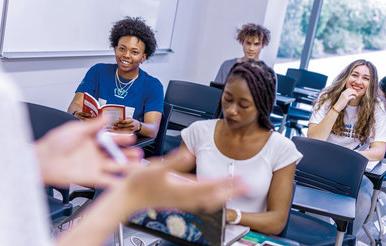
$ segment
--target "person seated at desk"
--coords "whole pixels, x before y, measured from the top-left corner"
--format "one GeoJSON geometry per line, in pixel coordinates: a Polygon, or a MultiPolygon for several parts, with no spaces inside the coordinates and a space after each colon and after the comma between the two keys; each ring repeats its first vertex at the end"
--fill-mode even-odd
{"type": "MultiPolygon", "coordinates": [[[[336,77],[333,83],[322,91],[314,106],[312,115],[309,121],[308,137],[327,141],[356,151],[372,161],[382,160],[385,154],[386,142],[386,115],[384,105],[379,101],[378,94],[378,79],[376,67],[371,62],[361,59],[352,62],[336,77]]],[[[356,214],[354,222],[353,231],[354,235],[359,231],[365,220],[370,208],[373,186],[370,180],[364,175],[358,195],[356,214]]]]}
{"type": "Polygon", "coordinates": [[[270,40],[270,31],[261,25],[257,25],[252,23],[248,23],[243,25],[237,32],[237,41],[242,45],[244,56],[240,58],[235,58],[224,61],[221,66],[216,76],[214,81],[220,83],[224,84],[231,69],[237,62],[246,61],[249,59],[252,59],[258,61],[259,59],[260,53],[263,48],[269,44],[270,40]]]}
{"type": "MultiPolygon", "coordinates": [[[[0,245],[27,245],[31,246],[68,245],[102,245],[117,228],[119,223],[126,220],[134,212],[150,207],[174,207],[189,211],[199,209],[214,211],[220,207],[229,196],[242,194],[244,189],[241,183],[226,179],[196,183],[169,174],[173,166],[183,165],[190,161],[183,153],[168,156],[164,159],[152,159],[157,164],[147,168],[138,164],[142,152],[132,148],[126,149],[124,153],[131,159],[127,165],[119,165],[108,157],[102,150],[96,136],[107,121],[102,119],[69,123],[51,131],[37,142],[31,145],[31,134],[27,121],[27,112],[20,100],[20,96],[12,84],[1,81],[0,86],[0,114],[4,117],[0,123],[0,132],[2,148],[0,148],[0,190],[3,198],[0,204],[0,245]],[[81,185],[96,185],[108,187],[87,210],[81,220],[69,230],[63,232],[53,241],[50,235],[48,213],[43,183],[51,185],[65,186],[75,183],[81,185]],[[225,187],[232,185],[237,189],[230,191],[225,187]]],[[[118,143],[126,146],[134,141],[133,137],[116,135],[114,139],[118,143]]]]}
{"type": "Polygon", "coordinates": [[[163,87],[159,80],[151,76],[140,68],[140,64],[154,54],[156,47],[156,40],[153,32],[150,27],[146,25],[142,19],[128,17],[119,21],[113,26],[110,36],[110,44],[114,49],[116,64],[97,64],[91,67],[77,89],[74,97],[67,111],[80,119],[87,119],[92,116],[82,111],[84,93],[86,92],[90,94],[99,101],[102,105],[106,103],[124,105],[134,110],[132,117],[115,123],[113,129],[120,130],[125,130],[138,133],[144,136],[155,138],[158,132],[163,109],[163,87]]]}
{"type": "Polygon", "coordinates": [[[246,197],[231,199],[227,202],[226,219],[228,223],[248,226],[253,230],[266,234],[279,234],[286,225],[291,199],[295,168],[296,163],[301,159],[302,155],[291,141],[273,130],[273,126],[270,121],[270,115],[274,103],[276,82],[273,70],[262,63],[251,62],[241,62],[234,65],[226,82],[222,98],[223,119],[218,119],[195,122],[181,132],[183,143],[180,148],[181,151],[187,149],[195,157],[197,177],[199,180],[231,176],[239,176],[249,189],[246,197]]]}

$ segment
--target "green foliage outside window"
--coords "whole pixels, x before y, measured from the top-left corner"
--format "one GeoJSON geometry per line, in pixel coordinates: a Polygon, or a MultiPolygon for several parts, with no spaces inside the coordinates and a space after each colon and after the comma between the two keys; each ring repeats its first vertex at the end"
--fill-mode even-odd
{"type": "MultiPolygon", "coordinates": [[[[324,0],[323,6],[318,25],[313,50],[313,57],[317,57],[337,54],[340,55],[346,54],[359,53],[365,50],[381,50],[386,49],[386,0],[368,0],[364,1],[352,0],[324,0]]],[[[302,50],[308,26],[308,22],[313,2],[312,0],[289,0],[288,6],[282,33],[278,56],[284,58],[299,58],[302,50]]]]}

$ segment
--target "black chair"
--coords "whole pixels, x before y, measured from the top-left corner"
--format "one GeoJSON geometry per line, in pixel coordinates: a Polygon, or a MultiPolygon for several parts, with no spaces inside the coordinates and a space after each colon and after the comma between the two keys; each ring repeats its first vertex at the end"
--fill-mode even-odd
{"type": "Polygon", "coordinates": [[[290,103],[294,101],[293,96],[293,91],[295,87],[295,80],[292,78],[285,75],[276,74],[277,78],[277,95],[276,102],[273,108],[273,113],[270,118],[275,128],[281,133],[284,129],[285,125],[287,121],[288,112],[290,107],[290,103]],[[280,98],[286,99],[285,101],[280,98]]]}
{"type": "Polygon", "coordinates": [[[368,160],[358,153],[347,148],[324,141],[300,137],[293,137],[292,139],[299,151],[304,155],[297,167],[295,178],[297,185],[293,204],[293,208],[325,216],[330,217],[336,222],[336,227],[326,222],[322,221],[307,214],[295,211],[291,211],[286,237],[307,245],[341,245],[343,242],[348,244],[355,245],[355,236],[346,234],[345,233],[350,222],[351,224],[355,217],[355,206],[356,200],[366,165],[368,160]]]}
{"type": "Polygon", "coordinates": [[[298,108],[299,104],[312,105],[316,99],[321,90],[325,87],[327,80],[328,76],[318,73],[309,71],[302,69],[288,68],[286,75],[294,79],[296,84],[293,93],[294,97],[296,98],[295,105],[290,107],[288,113],[288,120],[286,137],[290,137],[291,134],[289,130],[291,129],[295,129],[298,135],[302,135],[301,129],[308,126],[298,124],[298,120],[308,121],[311,116],[311,111],[306,109],[298,108]]]}
{"type": "Polygon", "coordinates": [[[188,126],[195,121],[200,120],[218,118],[220,111],[220,105],[222,90],[205,85],[185,81],[171,80],[167,88],[165,96],[165,102],[172,105],[173,109],[169,123],[168,129],[173,129],[180,130],[188,126]]]}
{"type": "MultiPolygon", "coordinates": [[[[43,137],[46,133],[55,128],[65,123],[72,121],[77,120],[74,116],[66,112],[45,106],[27,102],[26,105],[28,110],[30,123],[32,128],[33,136],[35,141],[43,137]]],[[[73,208],[72,205],[69,201],[69,188],[47,187],[47,191],[48,195],[47,198],[49,206],[50,217],[54,224],[60,218],[70,216],[73,208]],[[53,197],[53,189],[57,190],[62,196],[62,200],[53,197]]]]}
{"type": "Polygon", "coordinates": [[[164,152],[164,144],[166,136],[167,128],[171,113],[173,109],[173,106],[167,103],[164,103],[164,107],[162,116],[158,133],[153,145],[148,146],[144,147],[145,155],[145,157],[155,156],[159,156],[163,154],[164,152]]]}
{"type": "Polygon", "coordinates": [[[170,103],[173,107],[168,126],[168,129],[177,131],[176,135],[167,134],[165,139],[164,152],[166,153],[179,146],[181,142],[181,137],[178,132],[192,123],[199,120],[213,119],[219,117],[221,110],[220,104],[221,100],[222,90],[214,87],[185,81],[171,80],[167,88],[165,98],[165,103],[170,103]]]}

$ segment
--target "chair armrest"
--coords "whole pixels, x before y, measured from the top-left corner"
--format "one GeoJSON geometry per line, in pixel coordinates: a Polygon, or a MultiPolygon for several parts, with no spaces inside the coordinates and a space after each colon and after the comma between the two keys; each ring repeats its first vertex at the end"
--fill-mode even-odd
{"type": "Polygon", "coordinates": [[[354,220],[355,216],[355,208],[356,200],[355,198],[326,191],[320,190],[299,185],[296,185],[295,195],[292,207],[309,212],[330,217],[336,220],[341,221],[345,221],[349,222],[354,220]]]}

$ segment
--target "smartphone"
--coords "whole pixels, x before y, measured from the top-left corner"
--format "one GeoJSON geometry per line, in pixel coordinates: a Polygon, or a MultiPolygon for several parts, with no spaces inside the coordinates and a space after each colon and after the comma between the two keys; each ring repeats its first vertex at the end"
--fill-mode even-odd
{"type": "Polygon", "coordinates": [[[128,163],[128,159],[119,147],[114,141],[111,136],[110,133],[103,130],[102,130],[98,132],[96,137],[97,141],[100,145],[109,155],[114,161],[121,165],[124,165],[128,163]]]}

